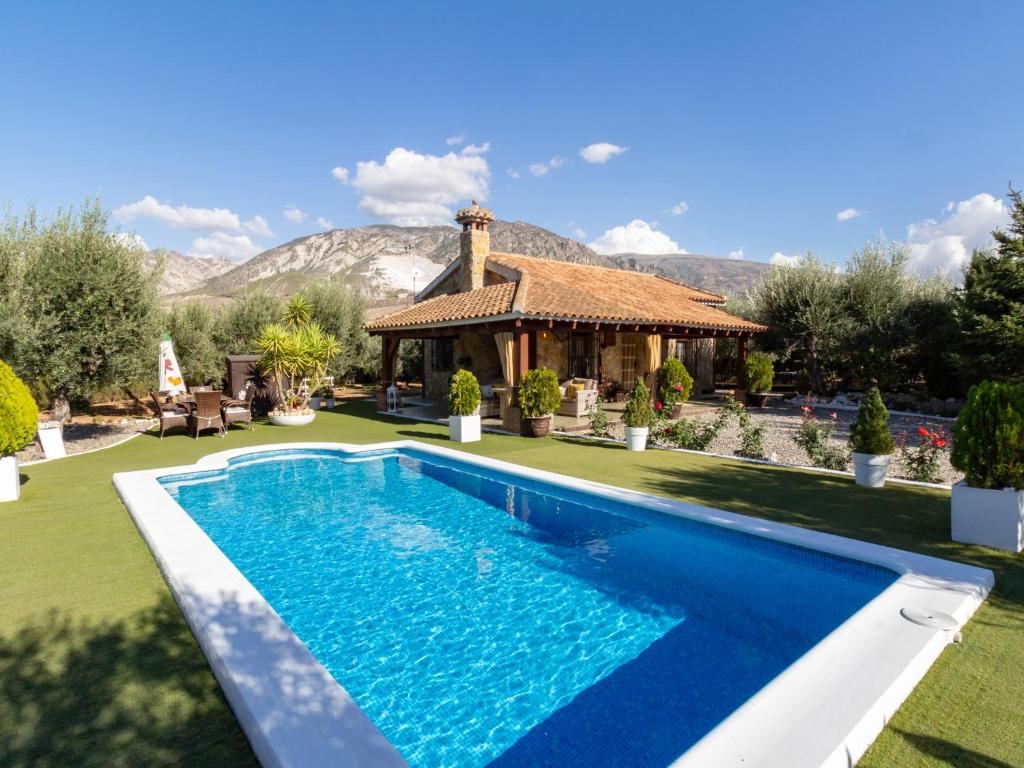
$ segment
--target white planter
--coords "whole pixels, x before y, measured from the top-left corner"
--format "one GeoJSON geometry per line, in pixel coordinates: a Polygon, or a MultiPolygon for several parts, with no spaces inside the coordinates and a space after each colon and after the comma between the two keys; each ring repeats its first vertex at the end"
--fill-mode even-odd
{"type": "Polygon", "coordinates": [[[63,440],[61,422],[52,421],[50,422],[41,422],[38,426],[38,436],[44,452],[45,457],[49,459],[59,458],[67,456],[63,440]]]}
{"type": "Polygon", "coordinates": [[[0,502],[13,501],[18,500],[20,493],[20,481],[17,460],[15,456],[5,456],[0,458],[0,502]]]}
{"type": "Polygon", "coordinates": [[[315,411],[310,413],[288,414],[276,414],[272,413],[267,416],[271,423],[278,426],[301,426],[306,425],[312,422],[316,415],[315,411]]]}
{"type": "Polygon", "coordinates": [[[625,427],[625,434],[627,449],[631,451],[645,451],[649,431],[649,427],[625,427]]]}
{"type": "Polygon", "coordinates": [[[962,481],[952,486],[951,519],[952,539],[959,542],[977,544],[1020,553],[1024,548],[1024,491],[1009,489],[998,490],[974,488],[962,481]]]}
{"type": "Polygon", "coordinates": [[[893,455],[878,455],[853,452],[852,457],[854,465],[855,479],[857,485],[872,488],[879,488],[884,486],[888,467],[893,455]]]}
{"type": "Polygon", "coordinates": [[[450,439],[455,442],[463,443],[481,441],[481,422],[480,417],[477,413],[476,415],[460,416],[451,415],[449,419],[450,439]]]}
{"type": "Polygon", "coordinates": [[[333,409],[335,406],[335,399],[333,396],[329,396],[326,400],[326,405],[324,406],[328,409],[333,409]]]}
{"type": "Polygon", "coordinates": [[[321,399],[319,396],[315,396],[309,398],[309,407],[315,410],[321,410],[321,399]]]}

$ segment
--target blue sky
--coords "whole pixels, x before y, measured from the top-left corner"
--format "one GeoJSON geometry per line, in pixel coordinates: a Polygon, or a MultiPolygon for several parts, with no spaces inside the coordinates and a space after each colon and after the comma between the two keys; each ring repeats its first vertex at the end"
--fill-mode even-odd
{"type": "Polygon", "coordinates": [[[168,4],[8,4],[0,13],[4,117],[0,122],[0,198],[19,210],[33,200],[46,212],[98,194],[126,232],[138,232],[149,246],[238,258],[327,226],[440,221],[475,193],[502,218],[525,220],[606,248],[673,250],[775,261],[808,250],[838,262],[877,233],[910,241],[920,270],[951,269],[1004,218],[1007,181],[1024,186],[1024,101],[1017,96],[1024,3],[765,3],[629,5],[621,3],[353,4],[174,3],[168,4]],[[605,143],[626,151],[587,153],[581,149],[605,143]],[[300,222],[284,216],[289,205],[306,214],[300,222]]]}

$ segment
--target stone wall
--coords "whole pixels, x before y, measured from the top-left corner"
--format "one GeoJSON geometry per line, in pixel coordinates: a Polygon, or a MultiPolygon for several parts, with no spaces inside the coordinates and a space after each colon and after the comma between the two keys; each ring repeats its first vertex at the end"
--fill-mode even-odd
{"type": "MultiPolygon", "coordinates": [[[[496,345],[492,334],[464,333],[456,338],[453,350],[453,359],[454,369],[465,368],[470,369],[481,383],[496,383],[504,380],[496,345]]],[[[448,384],[453,370],[443,371],[435,371],[432,366],[433,358],[433,346],[438,340],[428,339],[424,343],[425,397],[432,402],[443,403],[447,400],[448,384]]]]}
{"type": "Polygon", "coordinates": [[[568,332],[548,331],[537,331],[536,336],[536,364],[538,368],[548,368],[556,372],[559,381],[564,381],[568,376],[568,355],[567,351],[568,337],[568,332]]]}

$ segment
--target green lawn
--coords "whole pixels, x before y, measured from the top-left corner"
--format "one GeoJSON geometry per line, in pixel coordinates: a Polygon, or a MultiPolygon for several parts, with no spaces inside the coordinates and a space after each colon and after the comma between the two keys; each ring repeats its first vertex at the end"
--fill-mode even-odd
{"type": "Polygon", "coordinates": [[[949,542],[948,494],[897,485],[878,491],[857,488],[850,479],[661,451],[629,453],[619,446],[553,438],[538,440],[487,434],[481,443],[461,447],[447,442],[444,427],[376,417],[369,403],[356,403],[320,414],[312,426],[288,429],[259,426],[252,433],[235,430],[222,440],[212,435],[196,441],[174,433],[161,442],[148,434],[109,450],[25,468],[22,500],[0,506],[0,765],[16,768],[31,766],[253,765],[254,759],[148,551],[112,488],[111,474],[120,471],[190,463],[202,455],[227,448],[282,441],[331,440],[360,443],[405,438],[434,442],[523,464],[983,566],[996,571],[997,588],[964,632],[964,643],[948,649],[862,761],[861,766],[947,766],[993,768],[1024,766],[1024,557],[949,542]]]}

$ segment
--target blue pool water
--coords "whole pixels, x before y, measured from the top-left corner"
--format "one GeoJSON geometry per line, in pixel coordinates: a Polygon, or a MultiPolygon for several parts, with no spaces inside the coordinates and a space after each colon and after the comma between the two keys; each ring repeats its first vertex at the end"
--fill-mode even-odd
{"type": "Polygon", "coordinates": [[[424,454],[404,449],[349,455],[327,451],[282,451],[234,460],[228,470],[163,479],[166,489],[242,572],[413,766],[665,766],[898,577],[891,571],[424,454]]]}

